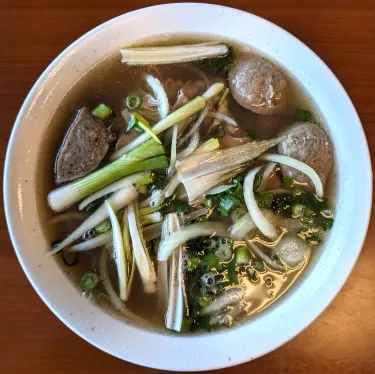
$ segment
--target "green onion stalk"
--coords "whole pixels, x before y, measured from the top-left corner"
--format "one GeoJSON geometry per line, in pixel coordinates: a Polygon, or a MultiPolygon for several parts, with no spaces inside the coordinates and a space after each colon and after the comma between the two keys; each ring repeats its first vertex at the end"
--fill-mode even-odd
{"type": "MultiPolygon", "coordinates": [[[[207,101],[211,100],[218,94],[222,91],[224,87],[224,83],[216,83],[209,87],[208,89],[202,96],[198,96],[189,102],[168,115],[152,127],[152,132],[156,135],[179,123],[180,122],[187,119],[201,110],[207,105],[207,101]]],[[[123,154],[135,149],[151,137],[150,133],[144,132],[139,136],[135,139],[120,149],[112,155],[112,160],[119,158],[123,154]]]]}
{"type": "Polygon", "coordinates": [[[58,188],[50,192],[48,196],[48,201],[50,206],[56,213],[64,210],[75,203],[89,195],[125,176],[144,170],[164,168],[168,167],[168,163],[163,146],[157,143],[154,139],[150,139],[135,149],[124,155],[115,161],[100,169],[76,181],[58,188]]]}

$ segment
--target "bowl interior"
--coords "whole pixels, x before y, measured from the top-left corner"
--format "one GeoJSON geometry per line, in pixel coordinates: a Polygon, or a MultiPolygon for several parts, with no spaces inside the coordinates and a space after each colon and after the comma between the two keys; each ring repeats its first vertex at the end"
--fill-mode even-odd
{"type": "Polygon", "coordinates": [[[327,66],[301,42],[280,28],[256,16],[230,8],[205,4],[172,4],[147,8],[118,17],[96,28],[78,40],[57,57],[39,79],[28,96],[18,116],[11,136],[5,165],[4,188],[5,209],[11,238],[22,267],[36,290],[52,311],[71,329],[97,347],[113,355],[141,365],[170,370],[205,370],[229,366],[255,358],[276,348],[296,335],[317,317],[339,291],[349,274],[359,254],[367,230],[372,198],[371,167],[366,140],[357,114],[345,91],[327,66]],[[48,245],[43,233],[36,203],[39,191],[34,187],[38,171],[38,151],[49,120],[63,98],[74,84],[88,69],[122,46],[131,42],[193,33],[203,35],[215,35],[219,38],[232,39],[239,43],[255,49],[275,60],[293,74],[319,107],[334,144],[337,169],[337,198],[335,226],[323,248],[297,284],[274,306],[240,327],[212,334],[177,336],[142,329],[133,323],[124,323],[95,307],[85,300],[68,280],[53,258],[44,255],[48,245]],[[147,24],[148,28],[139,28],[143,24],[147,24]]]}

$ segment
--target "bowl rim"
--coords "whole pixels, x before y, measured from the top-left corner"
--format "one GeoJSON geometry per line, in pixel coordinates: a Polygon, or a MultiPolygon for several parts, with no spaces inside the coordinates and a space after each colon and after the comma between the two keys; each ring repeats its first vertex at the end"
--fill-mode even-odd
{"type": "MultiPolygon", "coordinates": [[[[175,370],[189,370],[193,371],[218,369],[239,364],[258,357],[270,352],[289,341],[302,331],[321,314],[338,293],[349,276],[358,258],[366,236],[370,218],[372,199],[372,171],[370,155],[364,131],[357,113],[344,88],[330,69],[312,50],[288,32],[276,25],[262,18],[240,10],[224,6],[200,3],[173,3],[153,6],[129,12],[114,18],[94,28],[79,38],[58,55],[45,70],[30,90],[16,118],[9,141],[6,154],[3,183],[4,191],[4,200],[5,214],[9,232],[17,257],[27,277],[38,294],[53,313],[73,331],[84,339],[98,348],[110,354],[134,363],[160,369],[175,370]],[[105,346],[97,339],[91,338],[77,327],[77,323],[65,317],[53,306],[29,271],[29,267],[22,256],[23,249],[17,244],[17,236],[14,221],[13,203],[11,191],[14,187],[10,179],[12,173],[10,159],[16,141],[17,129],[21,127],[24,116],[31,104],[41,84],[61,60],[84,41],[97,33],[118,22],[149,12],[157,11],[162,9],[168,12],[184,12],[188,7],[194,7],[202,12],[219,11],[231,13],[232,17],[239,15],[250,20],[260,22],[294,43],[311,55],[325,72],[329,75],[332,82],[339,88],[342,99],[346,101],[348,109],[355,118],[357,134],[362,142],[362,159],[366,173],[367,195],[362,198],[368,203],[362,212],[366,218],[360,229],[360,235],[357,239],[356,249],[352,255],[351,261],[331,291],[326,293],[320,306],[312,311],[292,332],[287,334],[276,344],[263,350],[260,354],[250,354],[245,352],[231,360],[220,360],[217,364],[210,359],[206,362],[199,361],[189,367],[176,361],[171,365],[166,365],[160,360],[155,360],[155,364],[119,354],[112,349],[105,346]]],[[[200,340],[204,340],[204,345],[213,340],[200,336],[200,340]]],[[[216,333],[215,337],[225,337],[224,333],[216,333]]],[[[146,334],[149,338],[154,333],[146,334]]],[[[187,344],[185,340],[182,344],[187,344]]]]}

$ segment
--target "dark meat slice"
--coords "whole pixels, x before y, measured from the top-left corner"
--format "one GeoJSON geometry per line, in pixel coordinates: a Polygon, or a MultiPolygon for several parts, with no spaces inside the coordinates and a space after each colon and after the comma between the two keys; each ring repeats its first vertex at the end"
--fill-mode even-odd
{"type": "Polygon", "coordinates": [[[105,126],[102,120],[94,117],[85,106],[79,110],[75,119],[69,129],[57,156],[55,166],[55,177],[56,183],[62,183],[74,180],[78,178],[86,175],[97,167],[104,157],[109,149],[110,138],[110,132],[105,126]]]}

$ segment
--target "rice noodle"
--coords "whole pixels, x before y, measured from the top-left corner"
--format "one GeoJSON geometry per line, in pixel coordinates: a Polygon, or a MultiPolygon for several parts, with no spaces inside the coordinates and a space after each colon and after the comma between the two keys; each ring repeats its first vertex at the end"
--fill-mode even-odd
{"type": "Polygon", "coordinates": [[[315,170],[306,164],[296,159],[287,156],[274,154],[265,154],[258,158],[261,160],[275,162],[294,168],[307,175],[311,180],[315,187],[315,192],[318,197],[323,197],[324,191],[323,184],[319,176],[315,170]]]}

